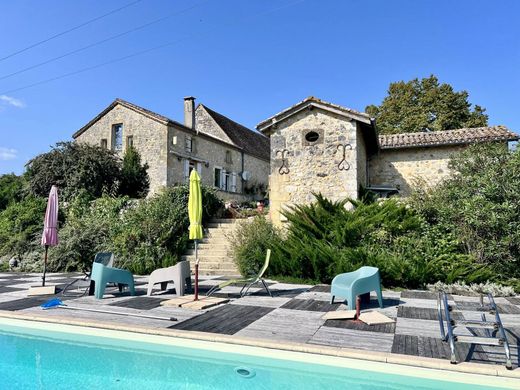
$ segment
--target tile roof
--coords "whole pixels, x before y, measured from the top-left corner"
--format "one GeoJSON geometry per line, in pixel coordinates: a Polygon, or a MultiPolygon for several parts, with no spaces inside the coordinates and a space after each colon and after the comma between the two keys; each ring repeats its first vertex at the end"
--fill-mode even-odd
{"type": "MultiPolygon", "coordinates": [[[[212,110],[207,107],[203,106],[232,141],[232,145],[242,150],[246,153],[266,160],[270,160],[270,139],[255,131],[249,129],[212,110]]],[[[116,98],[113,102],[94,118],[84,126],[73,134],[73,138],[76,138],[84,132],[118,104],[146,116],[163,124],[180,126],[186,130],[194,131],[181,123],[149,110],[142,107],[119,98],[116,98]]],[[[221,142],[230,143],[216,138],[213,135],[201,132],[200,134],[221,142]]]]}
{"type": "Polygon", "coordinates": [[[294,105],[259,123],[256,127],[258,130],[263,132],[273,125],[291,116],[308,107],[316,107],[349,117],[369,125],[373,124],[372,123],[370,116],[366,113],[358,111],[322,100],[313,96],[310,96],[294,105]]]}
{"type": "Polygon", "coordinates": [[[240,124],[208,108],[207,106],[201,105],[220,127],[228,136],[234,144],[240,148],[246,153],[266,160],[270,160],[270,139],[259,132],[251,130],[240,124]]]}
{"type": "Polygon", "coordinates": [[[519,139],[518,135],[514,133],[505,126],[497,126],[472,128],[467,128],[452,130],[429,132],[421,132],[397,134],[379,135],[379,141],[381,149],[392,149],[450,145],[457,145],[482,142],[501,141],[515,141],[519,139]]]}
{"type": "Polygon", "coordinates": [[[184,125],[178,122],[134,104],[119,98],[116,98],[113,102],[100,113],[90,121],[84,126],[74,133],[72,137],[76,138],[84,132],[107,113],[119,104],[125,107],[134,111],[142,114],[148,117],[166,125],[175,125],[185,127],[184,125]]]}

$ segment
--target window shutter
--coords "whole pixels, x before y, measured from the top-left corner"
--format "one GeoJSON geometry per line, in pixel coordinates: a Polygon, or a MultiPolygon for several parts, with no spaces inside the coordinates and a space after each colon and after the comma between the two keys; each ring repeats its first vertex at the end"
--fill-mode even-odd
{"type": "Polygon", "coordinates": [[[224,169],[222,169],[221,174],[221,188],[222,190],[226,190],[226,180],[225,182],[226,170],[224,169]]]}
{"type": "Polygon", "coordinates": [[[234,171],[232,174],[231,185],[231,191],[233,192],[237,192],[237,175],[234,171]]]}
{"type": "Polygon", "coordinates": [[[189,181],[189,160],[187,159],[185,159],[183,160],[184,164],[183,171],[184,181],[187,182],[189,181]]]}
{"type": "Polygon", "coordinates": [[[197,144],[196,139],[192,137],[191,142],[191,152],[195,154],[197,151],[197,144]]]}
{"type": "Polygon", "coordinates": [[[196,165],[196,169],[200,177],[202,174],[202,164],[199,162],[197,162],[196,165]]]}

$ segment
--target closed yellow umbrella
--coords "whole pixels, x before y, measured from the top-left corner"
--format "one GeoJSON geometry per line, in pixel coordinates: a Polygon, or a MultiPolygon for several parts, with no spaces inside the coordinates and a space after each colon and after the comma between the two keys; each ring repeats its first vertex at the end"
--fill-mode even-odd
{"type": "Polygon", "coordinates": [[[189,240],[195,240],[195,300],[198,300],[198,268],[199,264],[198,255],[198,240],[203,239],[202,222],[202,201],[200,177],[195,168],[190,175],[188,206],[189,220],[190,220],[189,235],[189,240]]]}

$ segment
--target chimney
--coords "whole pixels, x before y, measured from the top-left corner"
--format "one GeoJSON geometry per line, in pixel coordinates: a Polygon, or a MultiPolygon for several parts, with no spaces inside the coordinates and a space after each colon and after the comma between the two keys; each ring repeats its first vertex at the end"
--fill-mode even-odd
{"type": "Polygon", "coordinates": [[[189,128],[195,130],[195,97],[189,96],[184,98],[184,125],[189,128]]]}

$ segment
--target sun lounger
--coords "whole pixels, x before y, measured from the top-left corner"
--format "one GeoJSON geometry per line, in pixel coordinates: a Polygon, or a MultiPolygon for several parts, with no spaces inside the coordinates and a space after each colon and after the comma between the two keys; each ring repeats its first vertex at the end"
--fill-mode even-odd
{"type": "Polygon", "coordinates": [[[229,280],[214,286],[208,291],[207,296],[211,296],[214,292],[232,284],[239,283],[245,283],[240,292],[241,297],[245,296],[251,287],[259,282],[261,283],[266,290],[268,294],[272,297],[271,291],[269,289],[263,277],[264,274],[268,267],[271,253],[271,249],[268,249],[266,255],[264,264],[256,276],[247,278],[229,280]]]}
{"type": "Polygon", "coordinates": [[[166,290],[167,284],[169,282],[173,282],[174,284],[177,296],[184,296],[185,286],[191,287],[191,278],[190,265],[189,261],[182,261],[170,267],[154,270],[150,275],[148,284],[147,295],[151,295],[155,284],[161,283],[161,290],[166,290]]]}
{"type": "Polygon", "coordinates": [[[378,299],[379,305],[382,309],[383,305],[381,286],[381,280],[378,268],[365,266],[353,272],[339,274],[333,279],[331,287],[331,304],[333,304],[336,297],[340,297],[347,301],[347,305],[349,309],[355,309],[356,305],[356,297],[360,295],[374,291],[376,292],[378,299]]]}
{"type": "Polygon", "coordinates": [[[101,263],[94,263],[91,275],[91,279],[94,283],[95,289],[95,297],[98,299],[102,299],[107,283],[114,283],[118,284],[121,292],[123,285],[127,285],[130,289],[131,295],[135,295],[135,291],[133,275],[129,271],[106,266],[101,263]]]}

